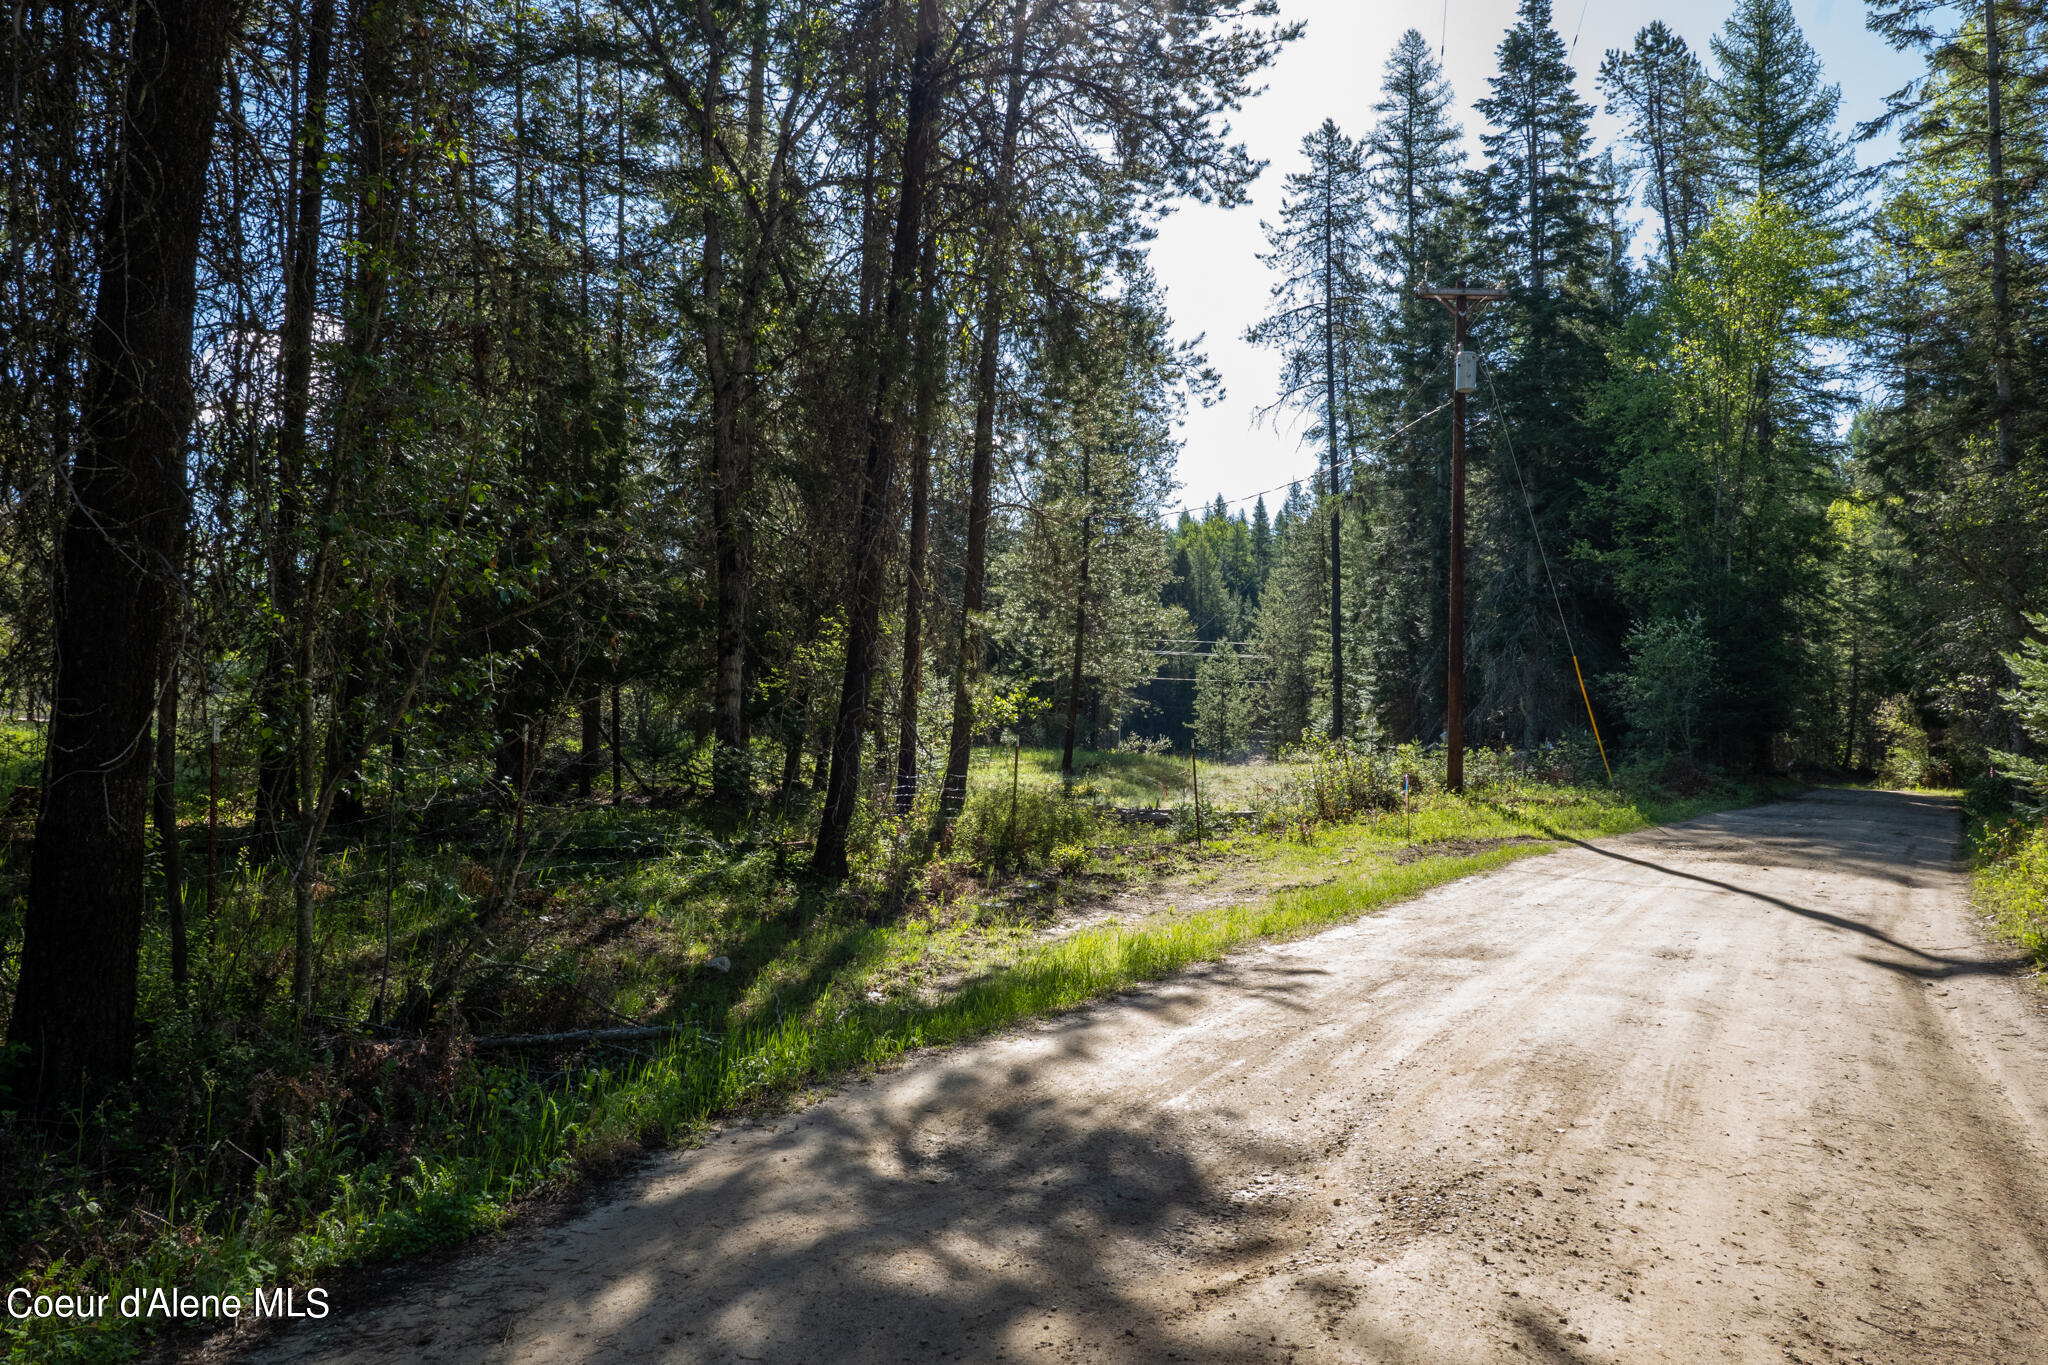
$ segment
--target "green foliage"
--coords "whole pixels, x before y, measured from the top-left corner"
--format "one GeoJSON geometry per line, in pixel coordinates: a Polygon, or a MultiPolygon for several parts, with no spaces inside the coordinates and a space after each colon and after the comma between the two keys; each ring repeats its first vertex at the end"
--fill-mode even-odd
{"type": "Polygon", "coordinates": [[[1981,863],[1974,879],[1978,896],[1992,913],[2001,931],[2025,950],[2040,965],[2048,968],[2048,823],[2029,830],[2016,824],[1999,825],[1986,847],[1980,848],[1981,863]]]}
{"type": "Polygon", "coordinates": [[[1626,639],[1629,666],[1619,688],[1624,712],[1639,747],[1651,753],[1690,755],[1696,751],[1703,714],[1712,683],[1714,651],[1697,612],[1681,618],[1660,620],[1637,626],[1626,639]]]}
{"type": "Polygon", "coordinates": [[[1594,553],[1641,620],[1670,621],[1698,613],[1717,662],[1715,686],[1705,700],[1705,720],[1724,754],[1755,753],[1770,732],[1788,728],[1824,672],[1807,656],[1808,643],[1827,638],[1818,615],[1830,542],[1827,509],[1833,499],[1818,357],[1821,344],[1850,336],[1846,291],[1834,282],[1840,248],[1825,229],[1769,195],[1741,202],[1726,201],[1657,296],[1650,313],[1630,329],[1618,376],[1603,392],[1608,417],[1628,435],[1627,452],[1600,502],[1613,548],[1594,553]]]}
{"type": "Polygon", "coordinates": [[[1240,757],[1249,750],[1260,719],[1260,688],[1247,675],[1247,665],[1236,646],[1222,643],[1202,659],[1196,671],[1194,741],[1202,752],[1213,757],[1240,757]]]}
{"type": "Polygon", "coordinates": [[[1824,84],[1819,60],[1795,21],[1789,0],[1738,0],[1722,31],[1710,42],[1716,64],[1710,106],[1726,192],[1743,197],[1774,197],[1792,206],[1800,218],[1818,225],[1838,225],[1856,191],[1856,163],[1836,129],[1840,87],[1824,84]]]}
{"type": "Polygon", "coordinates": [[[1630,49],[1610,49],[1600,66],[1600,84],[1610,113],[1624,120],[1630,152],[1630,169],[1641,175],[1643,206],[1657,218],[1663,266],[1668,272],[1691,245],[1709,217],[1715,148],[1709,101],[1710,84],[1705,69],[1686,41],[1657,19],[1638,32],[1630,49]]]}
{"type": "MultiPolygon", "coordinates": [[[[1006,586],[994,619],[995,634],[1017,675],[1041,680],[1063,706],[1069,699],[1077,648],[1083,701],[1106,727],[1117,725],[1132,708],[1134,692],[1159,668],[1155,642],[1181,631],[1182,614],[1161,598],[1170,581],[1167,538],[1158,527],[1171,484],[1172,424],[1191,376],[1189,358],[1169,342],[1163,308],[1140,277],[1120,296],[1062,310],[1049,322],[1039,357],[1042,396],[1017,435],[1028,447],[1024,481],[1032,512],[1007,539],[994,571],[1006,586]]],[[[1061,261],[1079,275],[1089,269],[1085,261],[1061,261]]]]}
{"type": "MultiPolygon", "coordinates": [[[[2035,743],[2048,750],[2048,616],[2029,617],[2034,633],[2023,641],[2019,650],[2005,656],[2017,684],[2003,694],[2017,721],[2035,743]]],[[[2036,756],[1997,751],[1993,755],[1999,768],[2022,784],[2031,798],[2024,807],[2037,815],[2048,811],[2048,762],[2036,756]]]]}
{"type": "Polygon", "coordinates": [[[1287,757],[1301,767],[1260,810],[1261,826],[1279,830],[1346,821],[1367,813],[1397,810],[1443,787],[1442,763],[1411,743],[1389,749],[1372,738],[1354,738],[1343,741],[1311,740],[1288,751],[1287,757]]]}
{"type": "Polygon", "coordinates": [[[1886,787],[1909,788],[1928,785],[1934,773],[1928,734],[1909,698],[1897,695],[1883,699],[1873,716],[1873,724],[1883,755],[1879,771],[1879,781],[1886,787]]]}
{"type": "Polygon", "coordinates": [[[1059,847],[1087,842],[1095,836],[1101,817],[1091,804],[1051,789],[1020,787],[1014,791],[981,786],[973,790],[952,831],[952,855],[976,866],[1013,871],[1042,867],[1059,847]]]}

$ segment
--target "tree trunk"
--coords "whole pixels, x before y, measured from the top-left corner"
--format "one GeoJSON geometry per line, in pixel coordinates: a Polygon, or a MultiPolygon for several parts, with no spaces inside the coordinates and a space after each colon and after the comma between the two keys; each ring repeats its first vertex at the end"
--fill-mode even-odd
{"type": "Polygon", "coordinates": [[[708,44],[696,149],[704,184],[701,282],[706,376],[710,393],[710,473],[714,559],[716,565],[713,798],[728,801],[742,797],[750,783],[744,712],[745,630],[751,571],[751,537],[744,505],[750,470],[737,419],[740,367],[730,353],[724,314],[726,288],[722,205],[710,182],[717,169],[716,118],[724,103],[724,34],[714,24],[707,27],[708,44]]]}
{"type": "Polygon", "coordinates": [[[943,343],[934,309],[936,238],[928,233],[921,262],[921,290],[917,352],[917,386],[915,427],[912,440],[910,539],[905,578],[903,661],[899,703],[899,729],[896,762],[895,805],[899,814],[908,814],[917,791],[919,696],[922,687],[923,631],[928,551],[932,445],[940,393],[939,350],[943,343]]]}
{"type": "Polygon", "coordinates": [[[153,816],[159,846],[174,987],[182,989],[188,981],[188,949],[183,896],[182,852],[177,824],[175,803],[177,708],[179,685],[179,664],[174,654],[169,658],[157,708],[153,816]]]}
{"type": "Polygon", "coordinates": [[[946,770],[942,790],[942,809],[951,817],[964,807],[973,732],[972,686],[981,669],[985,644],[979,617],[985,608],[987,533],[992,501],[994,420],[1003,326],[1005,277],[1012,228],[1011,211],[1026,82],[1024,64],[1029,31],[1029,0],[1013,0],[1006,103],[990,209],[992,221],[985,258],[976,383],[976,405],[958,654],[954,673],[953,704],[946,770]]]}
{"type": "Polygon", "coordinates": [[[576,776],[579,799],[591,799],[596,774],[602,760],[603,743],[602,686],[592,686],[580,703],[580,738],[576,776]]]}
{"type": "Polygon", "coordinates": [[[862,736],[871,693],[882,596],[887,535],[886,516],[904,405],[905,322],[924,228],[926,185],[935,118],[939,25],[937,0],[918,0],[914,54],[907,101],[898,214],[885,306],[884,331],[855,530],[853,575],[844,672],[825,801],[813,858],[814,869],[828,876],[843,876],[847,867],[845,841],[858,804],[862,736]]]}
{"type": "Polygon", "coordinates": [[[1066,780],[1071,780],[1073,775],[1085,655],[1087,612],[1091,565],[1092,519],[1086,500],[1090,498],[1091,463],[1088,448],[1084,445],[1082,449],[1082,495],[1084,499],[1076,589],[1076,604],[1068,702],[1064,734],[1061,772],[1066,780]]]}
{"type": "Polygon", "coordinates": [[[274,497],[267,547],[268,589],[277,624],[266,635],[258,692],[259,720],[256,834],[281,855],[285,849],[283,826],[300,816],[296,782],[297,746],[311,741],[298,733],[292,697],[295,687],[310,686],[310,679],[294,678],[292,651],[285,624],[296,620],[298,533],[302,520],[312,366],[312,327],[317,304],[317,271],[324,189],[327,100],[335,6],[332,0],[313,0],[307,19],[306,85],[280,344],[282,376],[274,497]]]}
{"type": "Polygon", "coordinates": [[[232,0],[143,0],[135,7],[116,174],[107,194],[80,445],[73,458],[55,610],[56,666],[44,794],[31,861],[21,968],[7,1039],[28,1049],[20,1092],[36,1107],[77,1100],[82,1092],[125,1076],[132,1066],[140,930],[145,902],[145,812],[150,762],[146,736],[155,706],[186,504],[184,446],[194,407],[190,376],[196,266],[208,163],[229,36],[238,10],[232,0]]]}

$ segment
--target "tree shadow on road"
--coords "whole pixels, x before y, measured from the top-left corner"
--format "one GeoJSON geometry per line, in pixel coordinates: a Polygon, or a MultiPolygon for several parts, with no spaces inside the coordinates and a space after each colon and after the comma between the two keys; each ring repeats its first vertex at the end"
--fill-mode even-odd
{"type": "MultiPolygon", "coordinates": [[[[1534,820],[1549,837],[1610,860],[1625,863],[1764,903],[1829,927],[1868,938],[1918,959],[1910,963],[1860,954],[1858,960],[1923,979],[1944,979],[1957,976],[2009,974],[2028,964],[2025,956],[1959,957],[1914,946],[1873,925],[1846,915],[1799,904],[1751,887],[1681,869],[1591,843],[1534,820]]],[[[1879,831],[1829,836],[1803,830],[1796,838],[1797,862],[1847,864],[1860,875],[1879,875],[1909,887],[1920,884],[1898,876],[1895,863],[1885,860],[1884,850],[1890,846],[1897,857],[1911,857],[1910,847],[1901,849],[1895,840],[1888,846],[1879,831]]],[[[1905,812],[1922,815],[1953,810],[1953,804],[1937,798],[1885,792],[1848,794],[1890,815],[1905,812]]],[[[1726,822],[1698,821],[1695,827],[1716,833],[1739,833],[1762,849],[1771,850],[1775,841],[1769,836],[1724,827],[1726,822]]],[[[1781,835],[1776,842],[1777,851],[1790,854],[1793,850],[1781,835]]],[[[1786,856],[1777,866],[1793,865],[1796,859],[1786,856]]],[[[1687,831],[1666,831],[1680,835],[1679,848],[1687,831]]]]}

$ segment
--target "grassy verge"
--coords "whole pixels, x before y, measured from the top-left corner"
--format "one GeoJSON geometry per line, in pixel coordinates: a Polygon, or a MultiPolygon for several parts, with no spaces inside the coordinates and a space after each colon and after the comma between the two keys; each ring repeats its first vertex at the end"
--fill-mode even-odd
{"type": "Polygon", "coordinates": [[[2037,969],[2048,972],[2048,821],[2033,828],[2010,820],[1973,821],[1968,839],[1973,851],[1973,883],[1978,903],[1990,914],[1998,931],[2019,946],[2032,958],[2037,969]]]}
{"type": "MultiPolygon", "coordinates": [[[[1545,836],[1600,837],[1754,799],[1752,790],[1726,787],[1685,798],[1503,780],[1471,799],[1428,794],[1408,812],[1382,804],[1353,819],[1267,821],[1195,847],[1168,831],[1134,831],[1078,849],[1067,864],[1005,875],[931,861],[915,894],[893,914],[788,873],[774,832],[671,830],[663,857],[637,860],[590,855],[641,837],[617,811],[593,816],[559,844],[587,850],[543,864],[489,954],[553,965],[539,975],[480,976],[468,1008],[531,1027],[579,999],[681,1026],[666,1044],[639,1056],[559,1055],[495,1062],[470,1050],[461,1017],[410,1040],[286,1039],[280,1030],[222,1024],[264,1007],[254,982],[285,965],[260,880],[241,884],[210,954],[220,974],[186,1005],[164,1004],[145,1052],[178,1079],[129,1096],[129,1111],[81,1115],[69,1133],[0,1133],[6,1194],[0,1240],[21,1249],[16,1281],[48,1294],[164,1286],[245,1298],[256,1285],[307,1284],[340,1268],[413,1255],[501,1226],[525,1199],[611,1167],[631,1152],[686,1141],[709,1120],[785,1105],[838,1076],[1082,1004],[1264,940],[1303,935],[1550,846],[1545,836]],[[1057,915],[1146,887],[1136,911],[1062,936],[1047,932],[1057,915]]],[[[432,959],[491,896],[488,871],[447,846],[386,869],[358,849],[337,854],[325,920],[334,930],[335,1012],[359,1018],[378,965],[379,908],[394,909],[395,939],[432,959]]],[[[123,1359],[165,1323],[104,1319],[82,1324],[0,1318],[0,1336],[15,1361],[123,1359]]],[[[877,885],[889,882],[890,831],[875,836],[877,885]]],[[[611,1021],[583,1012],[574,1026],[611,1021]]]]}

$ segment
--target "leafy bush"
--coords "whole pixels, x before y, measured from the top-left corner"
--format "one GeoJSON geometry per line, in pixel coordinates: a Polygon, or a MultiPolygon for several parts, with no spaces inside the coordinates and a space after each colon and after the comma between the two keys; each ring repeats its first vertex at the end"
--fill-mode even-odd
{"type": "Polygon", "coordinates": [[[1171,827],[1177,840],[1184,841],[1194,840],[1198,834],[1205,839],[1217,837],[1224,822],[1219,808],[1206,797],[1197,801],[1192,799],[1179,801],[1171,810],[1171,827]]]}
{"type": "Polygon", "coordinates": [[[915,798],[911,811],[901,816],[881,811],[863,798],[848,840],[849,864],[856,884],[899,896],[938,854],[939,800],[937,792],[926,790],[915,798]]]}
{"type": "Polygon", "coordinates": [[[1368,738],[1343,741],[1314,740],[1286,751],[1285,760],[1305,765],[1260,810],[1260,825],[1271,830],[1309,823],[1336,823],[1370,811],[1401,809],[1406,777],[1408,794],[1414,797],[1442,788],[1441,760],[1412,743],[1389,748],[1368,738]]]}
{"type": "Polygon", "coordinates": [[[1013,793],[1006,789],[972,790],[953,832],[953,852],[977,865],[1013,870],[1038,867],[1052,859],[1055,848],[1091,842],[1098,833],[1099,816],[1095,808],[1056,791],[1025,789],[1013,793]]]}

